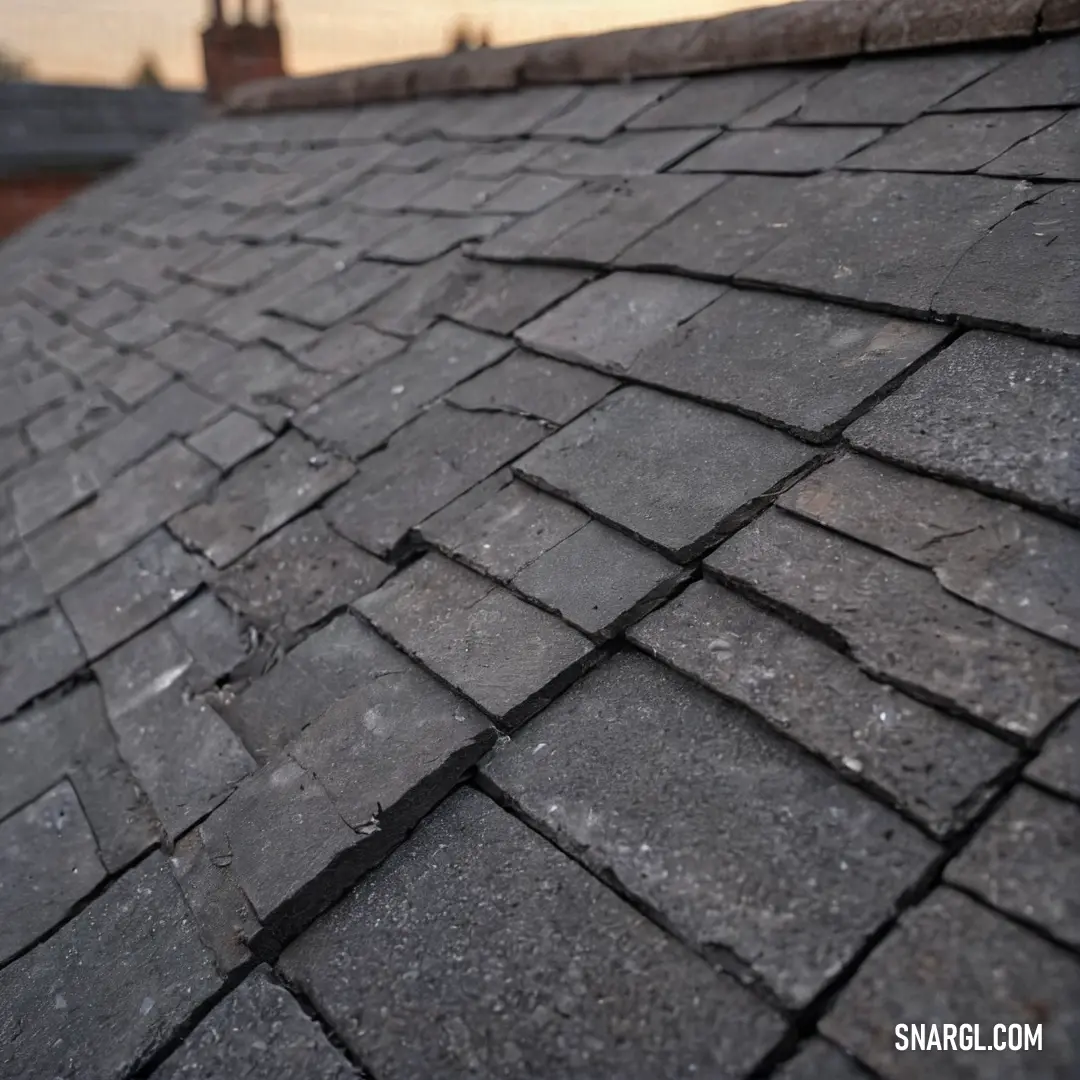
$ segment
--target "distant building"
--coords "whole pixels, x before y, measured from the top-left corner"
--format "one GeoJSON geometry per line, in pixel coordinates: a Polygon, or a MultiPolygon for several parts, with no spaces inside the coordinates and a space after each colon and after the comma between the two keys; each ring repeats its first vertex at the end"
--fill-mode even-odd
{"type": "Polygon", "coordinates": [[[266,0],[264,20],[259,24],[249,18],[249,0],[241,0],[239,22],[231,23],[225,17],[223,0],[212,0],[209,23],[202,33],[207,98],[214,103],[222,101],[229,91],[244,83],[285,74],[281,30],[278,21],[276,0],[266,0]]]}

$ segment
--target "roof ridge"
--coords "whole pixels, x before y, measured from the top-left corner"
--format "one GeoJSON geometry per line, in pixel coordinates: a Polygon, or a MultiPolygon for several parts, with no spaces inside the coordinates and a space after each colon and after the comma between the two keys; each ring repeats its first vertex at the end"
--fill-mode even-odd
{"type": "Polygon", "coordinates": [[[368,66],[312,77],[263,80],[236,89],[226,101],[226,112],[252,114],[303,109],[343,107],[437,95],[517,89],[525,86],[601,82],[703,73],[1007,39],[1021,39],[1080,28],[1080,0],[799,0],[793,3],[734,12],[711,20],[695,20],[368,66]]]}

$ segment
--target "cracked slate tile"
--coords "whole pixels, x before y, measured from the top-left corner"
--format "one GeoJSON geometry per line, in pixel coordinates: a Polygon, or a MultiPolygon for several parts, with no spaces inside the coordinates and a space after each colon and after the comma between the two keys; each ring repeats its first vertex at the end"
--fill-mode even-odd
{"type": "Polygon", "coordinates": [[[83,666],[84,658],[80,645],[68,622],[60,611],[54,608],[26,620],[0,633],[0,718],[7,717],[32,699],[66,680],[83,666]]]}
{"type": "Polygon", "coordinates": [[[222,417],[187,439],[188,446],[205,457],[222,470],[228,470],[274,441],[274,436],[256,420],[243,413],[231,410],[222,417]]]}
{"type": "Polygon", "coordinates": [[[623,84],[590,86],[583,96],[567,109],[548,121],[532,133],[534,138],[550,137],[601,142],[611,137],[641,113],[677,88],[682,80],[676,79],[647,79],[623,84]]]}
{"type": "Polygon", "coordinates": [[[1080,714],[1075,709],[1053,732],[1039,755],[1025,770],[1026,778],[1062,795],[1080,802],[1080,714]]]}
{"type": "Polygon", "coordinates": [[[210,950],[202,944],[194,921],[164,857],[154,852],[141,864],[125,874],[44,944],[0,971],[0,1074],[27,1080],[48,1080],[61,1075],[76,1075],[90,1061],[99,1080],[123,1080],[181,1033],[197,1010],[223,987],[210,950]],[[63,1027],[57,1031],[58,1012],[62,1015],[63,1027]]]}
{"type": "MultiPolygon", "coordinates": [[[[972,172],[997,159],[1017,143],[1046,127],[1059,117],[1059,112],[1004,112],[950,115],[940,114],[923,116],[843,161],[843,169],[933,172],[972,172]]],[[[991,175],[1029,175],[1021,171],[1014,173],[989,167],[983,171],[991,175]]]]}
{"type": "Polygon", "coordinates": [[[115,479],[99,493],[96,500],[53,522],[26,541],[26,548],[48,592],[57,592],[92,570],[110,560],[176,513],[202,496],[217,474],[210,464],[177,443],[171,442],[115,479]]]}
{"type": "Polygon", "coordinates": [[[109,287],[71,312],[71,317],[79,324],[92,330],[102,330],[134,312],[139,307],[139,301],[132,293],[121,287],[113,285],[109,287]]]}
{"type": "Polygon", "coordinates": [[[451,99],[449,109],[439,125],[441,132],[450,138],[483,140],[512,139],[530,135],[551,118],[562,114],[580,98],[582,90],[579,86],[530,86],[510,92],[497,93],[464,101],[451,99]]]}
{"type": "Polygon", "coordinates": [[[574,1080],[620,1078],[635,1080],[663,1072],[689,1075],[701,1068],[727,1080],[743,1074],[777,1042],[784,1028],[779,1017],[733,981],[712,972],[580,868],[480,794],[464,788],[423,823],[415,838],[287,950],[282,960],[286,977],[317,1002],[346,1044],[388,1080],[424,1075],[520,1080],[539,1072],[574,1080]],[[383,1017],[380,1025],[361,1024],[358,1010],[383,1017]],[[488,1032],[481,1044],[468,1035],[480,1026],[488,1032]],[[422,1019],[437,1014],[445,1021],[434,1025],[422,1019]],[[524,992],[527,1007],[511,1007],[524,992]]]}
{"type": "Polygon", "coordinates": [[[57,407],[74,394],[73,383],[60,371],[51,371],[29,381],[19,381],[6,386],[0,400],[0,430],[17,427],[49,406],[57,407]]]}
{"type": "Polygon", "coordinates": [[[471,571],[436,554],[429,554],[353,606],[397,645],[491,715],[503,728],[512,729],[543,707],[597,659],[593,643],[552,616],[471,571]]]}
{"type": "Polygon", "coordinates": [[[1027,327],[1045,336],[1080,344],[1080,316],[1075,302],[1076,284],[1080,270],[1080,183],[1056,188],[1031,205],[1023,206],[962,254],[934,297],[933,305],[936,312],[959,315],[983,324],[1027,327]]]}
{"type": "Polygon", "coordinates": [[[979,170],[987,175],[1014,176],[1045,180],[1056,179],[1080,180],[1080,111],[1075,110],[1063,115],[1060,119],[1013,146],[979,170]]]}
{"type": "Polygon", "coordinates": [[[501,413],[476,413],[439,403],[392,436],[384,448],[366,459],[356,477],[327,502],[327,518],[338,532],[376,554],[389,557],[409,548],[413,530],[431,515],[535,445],[549,432],[547,426],[530,418],[501,413]]]}
{"type": "Polygon", "coordinates": [[[447,401],[465,409],[503,411],[536,417],[558,425],[565,424],[595,404],[618,385],[616,381],[598,373],[517,349],[510,356],[456,387],[447,396],[447,401]]]}
{"type": "Polygon", "coordinates": [[[149,353],[160,363],[185,376],[189,376],[203,366],[227,364],[236,351],[234,346],[197,329],[179,328],[152,348],[149,353]]]}
{"type": "Polygon", "coordinates": [[[514,466],[523,478],[577,504],[605,522],[615,525],[682,564],[694,560],[747,520],[774,495],[814,461],[814,452],[786,435],[746,419],[640,387],[624,387],[548,439],[514,466]]]}
{"type": "Polygon", "coordinates": [[[746,290],[724,290],[719,298],[651,345],[623,361],[623,371],[636,379],[764,419],[817,443],[833,437],[904,372],[947,338],[947,329],[804,298],[746,290]]]}
{"type": "Polygon", "coordinates": [[[705,562],[706,569],[724,581],[746,588],[810,622],[845,646],[866,671],[953,709],[960,709],[999,730],[1027,739],[1036,738],[1061,711],[1080,697],[1080,657],[1073,651],[975,607],[944,591],[931,573],[776,510],[770,510],[720,547],[705,562]]]}
{"type": "Polygon", "coordinates": [[[989,1045],[994,1037],[989,1021],[1042,1023],[1042,1050],[1020,1054],[972,1053],[959,1047],[935,1052],[935,1059],[948,1076],[966,1073],[976,1080],[1003,1080],[1018,1068],[1031,1080],[1047,1080],[1070,1073],[1080,1026],[1080,965],[1076,958],[954,890],[940,887],[916,908],[907,912],[842,991],[818,1026],[825,1035],[856,1055],[886,1080],[921,1080],[926,1074],[925,1056],[896,1049],[896,1017],[940,1017],[942,1021],[966,1023],[969,1017],[983,1017],[980,1040],[989,1045]]]}
{"type": "Polygon", "coordinates": [[[975,893],[997,909],[1035,925],[1067,945],[1080,945],[1080,854],[1075,841],[1080,832],[1080,807],[1022,784],[1018,785],[971,841],[945,869],[945,881],[975,893]]]}
{"type": "Polygon", "coordinates": [[[489,212],[495,214],[526,215],[539,211],[579,186],[580,181],[554,176],[524,174],[512,178],[487,205],[489,212]]]}
{"type": "Polygon", "coordinates": [[[707,141],[713,132],[679,130],[661,131],[627,131],[615,135],[598,144],[568,142],[556,144],[529,163],[530,171],[552,173],[571,177],[646,176],[661,172],[707,141]]]}
{"type": "Polygon", "coordinates": [[[317,1023],[307,1016],[292,996],[270,978],[268,968],[259,968],[204,1018],[176,1052],[151,1074],[151,1080],[188,1080],[200,1076],[244,1076],[256,1080],[261,1076],[317,1076],[324,1080],[349,1080],[357,1075],[351,1065],[330,1043],[317,1023]]]}
{"type": "Polygon", "coordinates": [[[1080,477],[1069,456],[1080,435],[1080,357],[1074,350],[976,330],[961,337],[846,432],[846,438],[855,447],[891,461],[1016,500],[1080,522],[1080,477]]]}
{"type": "Polygon", "coordinates": [[[220,483],[210,500],[185,510],[170,521],[170,527],[184,543],[201,551],[219,568],[229,565],[268,535],[348,480],[356,470],[351,463],[320,451],[298,433],[290,432],[240,466],[220,483]]]}
{"type": "Polygon", "coordinates": [[[443,255],[468,241],[484,240],[504,227],[511,219],[503,216],[474,214],[466,217],[460,216],[431,217],[420,221],[391,236],[372,251],[372,257],[397,263],[414,264],[423,263],[443,255]]]}
{"type": "Polygon", "coordinates": [[[108,874],[98,855],[97,844],[71,784],[66,779],[0,823],[0,963],[4,963],[64,919],[78,902],[91,893],[108,874]]]}
{"type": "Polygon", "coordinates": [[[803,181],[792,234],[735,272],[743,279],[836,298],[879,304],[891,310],[923,312],[947,310],[937,295],[971,247],[1033,195],[1027,183],[964,175],[940,175],[905,173],[831,173],[803,181]],[[806,211],[816,200],[824,209],[815,216],[806,211]]]}
{"type": "Polygon", "coordinates": [[[424,408],[456,384],[499,360],[513,349],[511,341],[444,321],[435,325],[390,362],[375,366],[298,417],[297,426],[313,439],[335,445],[354,458],[369,454],[410,421],[419,416],[424,408]]]}
{"type": "Polygon", "coordinates": [[[506,182],[502,179],[450,176],[438,186],[423,193],[410,203],[410,209],[427,212],[449,214],[470,214],[484,208],[486,203],[499,192],[506,182]]]}
{"type": "Polygon", "coordinates": [[[93,660],[156,620],[190,596],[202,583],[202,570],[196,558],[188,553],[164,529],[159,529],[113,561],[65,591],[60,598],[61,606],[79,638],[87,657],[93,660]]]}
{"type": "MultiPolygon", "coordinates": [[[[402,271],[379,263],[362,261],[346,267],[298,291],[287,291],[281,298],[266,304],[265,311],[323,330],[350,316],[381,296],[401,280],[402,271]]],[[[283,279],[277,278],[278,283],[285,284],[283,279]]]]}
{"type": "Polygon", "coordinates": [[[832,1080],[873,1080],[870,1074],[851,1057],[820,1037],[813,1036],[802,1045],[796,1056],[785,1063],[775,1074],[775,1080],[820,1080],[823,1076],[832,1080]]]}
{"type": "Polygon", "coordinates": [[[70,454],[66,453],[40,458],[23,470],[6,485],[9,492],[15,523],[20,535],[26,536],[71,510],[87,502],[97,491],[102,480],[90,454],[77,452],[70,454]]]}
{"type": "Polygon", "coordinates": [[[152,360],[127,353],[116,358],[95,371],[93,377],[94,381],[130,408],[136,406],[160,390],[173,379],[174,374],[152,360]]]}
{"type": "Polygon", "coordinates": [[[0,542],[0,631],[16,624],[28,616],[43,610],[49,606],[49,599],[44,590],[40,579],[23,548],[19,546],[3,550],[4,545],[0,542]]]}
{"type": "Polygon", "coordinates": [[[679,162],[672,170],[678,173],[752,173],[796,175],[813,173],[831,168],[852,154],[878,139],[885,129],[873,127],[835,127],[791,128],[777,127],[757,131],[750,130],[725,133],[679,162]]]}
{"type": "Polygon", "coordinates": [[[215,582],[218,594],[244,611],[256,625],[266,629],[281,626],[287,633],[294,634],[381,585],[393,568],[329,530],[321,513],[314,511],[286,525],[256,547],[215,582]]]}
{"type": "Polygon", "coordinates": [[[98,391],[90,390],[79,393],[73,393],[28,423],[25,430],[32,444],[39,452],[46,453],[85,439],[116,421],[121,415],[120,410],[98,391]]]}
{"type": "Polygon", "coordinates": [[[406,347],[406,343],[399,338],[382,333],[358,322],[345,322],[319,335],[295,355],[299,363],[314,370],[350,375],[360,375],[406,347]]]}
{"type": "Polygon", "coordinates": [[[1017,752],[984,732],[937,711],[866,676],[857,665],[808,634],[709,581],[693,583],[680,596],[630,629],[628,638],[649,653],[722,696],[754,711],[780,732],[821,757],[851,781],[865,785],[920,822],[935,836],[946,836],[969,822],[988,802],[1017,761],[1017,752]]]}
{"type": "MultiPolygon", "coordinates": [[[[453,170],[455,174],[469,177],[490,179],[512,177],[517,173],[531,160],[546,149],[544,143],[530,140],[500,142],[494,146],[480,147],[456,163],[453,170]]],[[[412,144],[418,147],[422,144],[412,144]]]]}
{"type": "Polygon", "coordinates": [[[1080,649],[1080,583],[1073,580],[1067,568],[1080,566],[1080,534],[1061,523],[980,494],[907,472],[863,456],[849,456],[825,465],[777,500],[785,510],[932,570],[944,589],[1032,630],[1080,649]]]}
{"type": "Polygon", "coordinates": [[[593,869],[602,870],[682,938],[716,964],[766,984],[786,1005],[798,1007],[809,1001],[849,962],[938,858],[938,849],[895,815],[852,788],[740,710],[638,653],[622,653],[580,681],[514,738],[496,749],[482,767],[483,782],[593,869]]]}
{"type": "Polygon", "coordinates": [[[1001,65],[1006,55],[990,50],[971,50],[928,55],[891,57],[887,63],[875,58],[855,59],[813,87],[794,118],[794,122],[810,124],[905,124],[1001,65]]]}

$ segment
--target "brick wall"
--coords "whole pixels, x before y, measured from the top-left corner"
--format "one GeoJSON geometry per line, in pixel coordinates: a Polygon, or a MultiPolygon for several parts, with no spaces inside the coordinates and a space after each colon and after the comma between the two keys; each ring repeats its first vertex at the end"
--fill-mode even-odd
{"type": "Polygon", "coordinates": [[[281,32],[272,5],[268,10],[266,22],[258,24],[247,20],[246,13],[240,22],[233,24],[216,15],[202,34],[207,97],[212,102],[220,102],[234,88],[253,81],[285,75],[281,32]]]}

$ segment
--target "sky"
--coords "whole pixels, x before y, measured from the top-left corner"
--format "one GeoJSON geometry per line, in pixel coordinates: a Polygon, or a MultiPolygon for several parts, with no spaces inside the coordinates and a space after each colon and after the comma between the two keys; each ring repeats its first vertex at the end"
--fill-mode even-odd
{"type": "MultiPolygon", "coordinates": [[[[492,31],[492,44],[507,44],[646,24],[714,16],[735,9],[781,2],[776,0],[583,0],[278,0],[286,35],[286,65],[290,74],[303,75],[445,51],[448,35],[460,16],[492,31]]],[[[198,32],[205,19],[211,0],[0,0],[0,49],[29,61],[35,78],[46,81],[116,83],[130,80],[142,54],[153,53],[167,84],[196,87],[202,78],[198,32]]],[[[265,0],[250,0],[252,13],[261,18],[265,0]]],[[[227,12],[238,12],[240,0],[225,0],[227,12]]]]}

